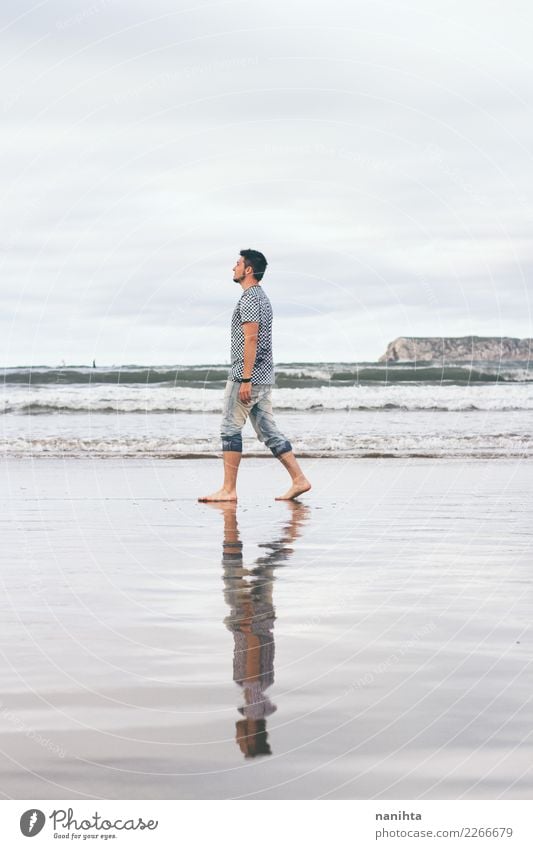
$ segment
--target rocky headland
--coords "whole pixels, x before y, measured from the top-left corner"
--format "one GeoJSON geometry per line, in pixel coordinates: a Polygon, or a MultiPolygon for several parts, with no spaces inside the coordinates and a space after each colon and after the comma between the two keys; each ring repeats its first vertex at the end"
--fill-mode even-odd
{"type": "Polygon", "coordinates": [[[528,361],[533,359],[533,340],[508,337],[463,336],[465,337],[398,337],[388,345],[385,354],[379,358],[379,362],[420,361],[435,361],[449,363],[480,361],[528,361]]]}

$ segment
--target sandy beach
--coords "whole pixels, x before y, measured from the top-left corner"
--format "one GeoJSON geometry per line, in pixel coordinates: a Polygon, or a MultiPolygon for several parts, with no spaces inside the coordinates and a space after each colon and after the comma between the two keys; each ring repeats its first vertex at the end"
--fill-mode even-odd
{"type": "Polygon", "coordinates": [[[2,461],[2,687],[0,711],[2,798],[306,799],[315,798],[526,799],[532,796],[531,706],[532,614],[531,461],[521,459],[307,459],[305,467],[315,487],[299,504],[274,502],[287,485],[284,469],[270,458],[244,458],[237,507],[198,504],[196,498],[220,485],[220,460],[10,459],[2,461]]]}

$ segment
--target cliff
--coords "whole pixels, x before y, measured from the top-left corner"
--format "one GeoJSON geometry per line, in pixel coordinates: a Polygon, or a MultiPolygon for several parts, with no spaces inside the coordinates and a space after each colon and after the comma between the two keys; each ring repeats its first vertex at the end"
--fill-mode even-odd
{"type": "Polygon", "coordinates": [[[379,358],[379,362],[396,361],[434,361],[450,363],[459,362],[484,361],[522,361],[533,360],[533,340],[508,337],[496,337],[467,336],[463,337],[399,337],[389,344],[384,355],[379,358]]]}

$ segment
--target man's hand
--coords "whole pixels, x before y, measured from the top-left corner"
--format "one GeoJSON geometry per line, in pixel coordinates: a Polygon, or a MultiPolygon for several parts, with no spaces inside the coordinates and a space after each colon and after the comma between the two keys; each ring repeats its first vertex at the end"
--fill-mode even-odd
{"type": "Polygon", "coordinates": [[[242,403],[249,403],[251,399],[252,385],[251,383],[241,383],[239,391],[239,398],[242,403]]]}

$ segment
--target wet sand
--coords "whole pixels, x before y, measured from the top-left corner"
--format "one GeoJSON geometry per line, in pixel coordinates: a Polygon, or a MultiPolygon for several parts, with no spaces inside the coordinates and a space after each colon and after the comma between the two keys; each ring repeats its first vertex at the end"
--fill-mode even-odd
{"type": "Polygon", "coordinates": [[[5,460],[2,478],[2,669],[0,705],[1,789],[4,799],[246,798],[531,799],[533,788],[531,737],[532,585],[531,460],[307,460],[304,467],[315,487],[296,504],[272,500],[288,486],[284,469],[272,459],[244,458],[237,507],[199,504],[195,499],[220,485],[220,460],[5,460]]]}

